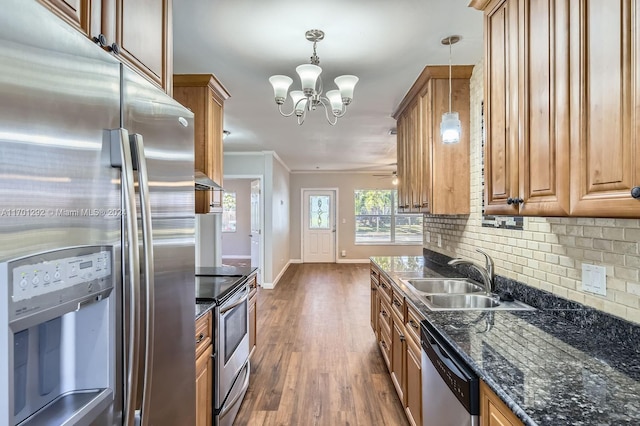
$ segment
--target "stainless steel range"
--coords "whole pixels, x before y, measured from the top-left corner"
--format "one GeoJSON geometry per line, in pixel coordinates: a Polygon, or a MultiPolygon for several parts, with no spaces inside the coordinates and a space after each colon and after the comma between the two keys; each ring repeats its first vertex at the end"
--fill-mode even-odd
{"type": "Polygon", "coordinates": [[[196,276],[196,303],[213,303],[214,349],[214,382],[213,401],[214,425],[231,426],[236,416],[249,384],[250,369],[249,354],[249,337],[248,300],[249,290],[247,276],[243,275],[233,275],[229,276],[196,276]]]}

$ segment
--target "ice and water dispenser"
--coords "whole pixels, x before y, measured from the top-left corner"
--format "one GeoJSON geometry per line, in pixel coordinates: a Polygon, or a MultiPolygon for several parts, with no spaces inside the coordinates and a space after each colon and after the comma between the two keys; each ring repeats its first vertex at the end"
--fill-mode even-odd
{"type": "Polygon", "coordinates": [[[0,395],[9,395],[0,399],[0,424],[15,425],[57,425],[90,424],[113,403],[115,375],[115,320],[113,250],[108,246],[88,246],[63,249],[26,257],[0,264],[0,369],[0,395]]]}

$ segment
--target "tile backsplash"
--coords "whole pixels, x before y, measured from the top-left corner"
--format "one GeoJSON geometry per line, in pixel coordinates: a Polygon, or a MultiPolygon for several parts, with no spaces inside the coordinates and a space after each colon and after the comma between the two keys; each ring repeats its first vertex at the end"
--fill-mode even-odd
{"type": "Polygon", "coordinates": [[[481,106],[483,97],[483,64],[479,63],[475,68],[471,80],[471,213],[467,216],[446,216],[424,215],[424,248],[455,257],[465,257],[484,263],[484,258],[474,250],[480,248],[488,252],[495,261],[496,274],[504,276],[631,321],[640,325],[640,219],[586,218],[558,218],[524,217],[523,230],[482,228],[481,106]],[[582,291],[582,263],[606,266],[606,297],[582,291]]]}

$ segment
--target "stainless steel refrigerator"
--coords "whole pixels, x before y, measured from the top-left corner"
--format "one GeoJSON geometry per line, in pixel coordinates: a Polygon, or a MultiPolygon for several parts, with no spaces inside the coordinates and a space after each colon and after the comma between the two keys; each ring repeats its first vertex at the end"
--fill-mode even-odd
{"type": "Polygon", "coordinates": [[[0,425],[91,425],[195,425],[194,270],[194,191],[193,114],[33,0],[0,0],[0,229],[0,425]]]}

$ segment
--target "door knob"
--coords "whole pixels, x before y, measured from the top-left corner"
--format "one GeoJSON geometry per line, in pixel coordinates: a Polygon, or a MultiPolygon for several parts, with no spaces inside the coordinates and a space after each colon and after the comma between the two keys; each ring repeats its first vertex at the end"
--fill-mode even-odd
{"type": "Polygon", "coordinates": [[[631,196],[635,199],[640,199],[640,186],[637,186],[631,189],[631,196]]]}

